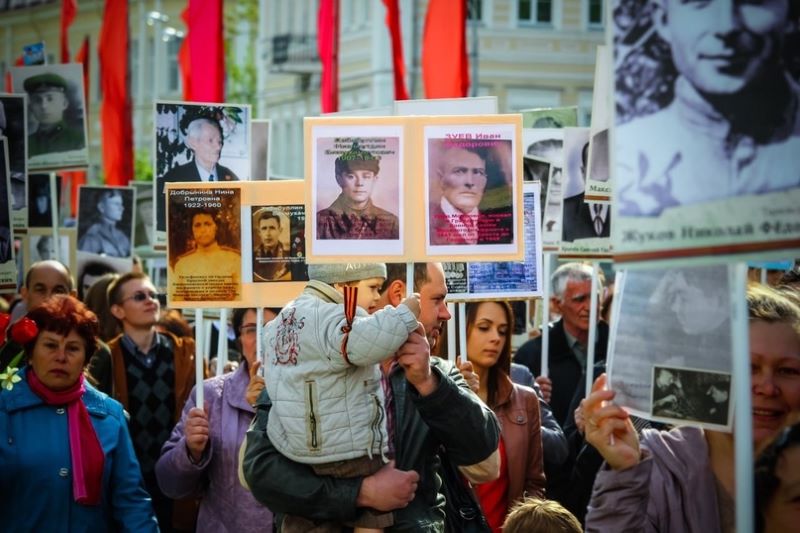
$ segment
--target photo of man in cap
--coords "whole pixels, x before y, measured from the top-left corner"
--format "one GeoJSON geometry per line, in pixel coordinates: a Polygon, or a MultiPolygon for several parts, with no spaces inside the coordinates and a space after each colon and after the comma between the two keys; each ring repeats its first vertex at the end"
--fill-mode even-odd
{"type": "Polygon", "coordinates": [[[69,88],[67,80],[58,74],[52,72],[48,72],[32,76],[24,80],[23,87],[29,98],[29,109],[35,122],[35,130],[28,134],[28,158],[51,153],[83,149],[86,145],[85,136],[81,125],[72,123],[67,117],[67,112],[71,105],[68,93],[69,88]]]}
{"type": "Polygon", "coordinates": [[[284,228],[279,213],[275,211],[264,209],[257,216],[257,224],[256,228],[260,243],[254,250],[253,271],[255,281],[290,281],[292,278],[288,260],[289,252],[281,241],[281,237],[284,232],[288,234],[288,227],[284,228]]]}
{"type": "Polygon", "coordinates": [[[375,205],[372,200],[373,191],[379,177],[380,161],[378,157],[367,151],[361,149],[356,139],[349,150],[335,158],[335,174],[336,182],[341,189],[341,193],[328,207],[317,212],[317,239],[356,240],[399,239],[399,222],[396,215],[375,205]]]}

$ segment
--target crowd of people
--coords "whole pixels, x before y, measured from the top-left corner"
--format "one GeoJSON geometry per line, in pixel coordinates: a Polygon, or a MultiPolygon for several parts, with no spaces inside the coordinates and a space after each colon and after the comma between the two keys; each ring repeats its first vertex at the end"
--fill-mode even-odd
{"type": "MultiPolygon", "coordinates": [[[[157,288],[142,271],[97,276],[79,301],[71,271],[53,259],[30,266],[0,346],[0,496],[5,528],[15,531],[438,531],[734,531],[734,439],[731,433],[681,425],[667,426],[637,419],[615,402],[604,373],[609,333],[605,317],[596,326],[595,366],[587,369],[592,269],[585,263],[565,263],[553,272],[547,372],[543,372],[543,343],[540,335],[513,349],[514,312],[507,301],[474,302],[466,306],[466,345],[454,363],[443,357],[443,327],[450,318],[444,271],[439,263],[414,264],[412,291],[407,290],[406,264],[312,265],[303,294],[280,309],[264,309],[261,325],[255,308],[233,311],[230,368],[195,383],[195,346],[191,327],[176,310],[162,309],[157,288]],[[257,359],[258,328],[262,328],[263,361],[257,359]],[[196,387],[203,386],[203,406],[196,403],[196,387]],[[584,398],[586,379],[594,382],[590,396],[584,398]]],[[[770,286],[752,282],[748,289],[756,494],[758,531],[783,531],[798,519],[795,497],[800,413],[800,276],[795,268],[770,286]]],[[[601,288],[603,306],[611,302],[611,287],[601,288]]]]}

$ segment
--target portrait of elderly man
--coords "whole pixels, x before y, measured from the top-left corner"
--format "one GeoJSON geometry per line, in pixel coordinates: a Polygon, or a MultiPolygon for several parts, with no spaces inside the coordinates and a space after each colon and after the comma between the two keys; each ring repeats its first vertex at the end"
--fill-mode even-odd
{"type": "Polygon", "coordinates": [[[487,166],[488,149],[454,145],[445,147],[430,179],[430,187],[440,193],[438,201],[433,200],[429,206],[429,233],[431,245],[506,244],[513,241],[513,221],[511,216],[510,195],[509,206],[491,209],[481,209],[490,176],[487,166]]]}
{"type": "Polygon", "coordinates": [[[317,212],[317,239],[358,240],[399,239],[399,223],[396,215],[375,205],[372,200],[373,191],[379,179],[380,167],[380,158],[361,148],[357,139],[348,151],[335,158],[335,179],[342,192],[338,196],[328,207],[317,212]]]}
{"type": "Polygon", "coordinates": [[[158,180],[158,201],[159,205],[157,227],[158,231],[165,231],[165,199],[164,194],[166,182],[197,182],[238,181],[239,179],[231,169],[219,164],[221,154],[223,146],[223,132],[219,122],[202,116],[191,121],[188,125],[186,131],[185,145],[193,153],[193,159],[187,163],[174,167],[158,180]]]}
{"type": "Polygon", "coordinates": [[[33,157],[45,154],[82,149],[87,145],[82,127],[71,123],[67,120],[66,114],[71,105],[68,95],[68,82],[61,76],[54,73],[44,73],[27,78],[23,83],[23,87],[29,98],[29,110],[35,122],[35,130],[28,135],[28,156],[33,157]]]}
{"type": "MultiPolygon", "coordinates": [[[[78,250],[91,253],[113,257],[131,257],[131,245],[130,236],[117,227],[122,221],[125,208],[122,192],[116,189],[103,189],[93,195],[96,199],[94,203],[95,211],[87,210],[80,214],[83,216],[92,214],[94,221],[81,236],[78,242],[78,250]]],[[[91,194],[95,191],[85,191],[91,194]]]]}
{"type": "Polygon", "coordinates": [[[281,219],[277,211],[263,210],[258,217],[257,232],[261,243],[254,249],[253,272],[255,281],[292,281],[289,259],[289,252],[281,241],[281,236],[284,230],[281,219]]]}
{"type": "MultiPolygon", "coordinates": [[[[738,197],[782,191],[800,185],[800,175],[796,163],[800,145],[800,88],[787,70],[787,55],[792,53],[794,62],[800,54],[798,47],[789,48],[786,35],[798,17],[798,3],[791,0],[705,0],[699,3],[676,0],[651,0],[653,30],[671,49],[671,61],[677,73],[674,83],[672,100],[665,106],[644,104],[655,83],[647,84],[635,74],[648,71],[654,59],[645,55],[656,46],[636,47],[617,69],[618,100],[621,86],[628,86],[630,102],[617,101],[617,109],[628,107],[623,113],[616,135],[616,178],[621,214],[628,216],[659,216],[665,209],[738,197]],[[657,109],[644,116],[635,116],[637,109],[657,109]]],[[[673,68],[658,58],[665,73],[673,68]]]]}

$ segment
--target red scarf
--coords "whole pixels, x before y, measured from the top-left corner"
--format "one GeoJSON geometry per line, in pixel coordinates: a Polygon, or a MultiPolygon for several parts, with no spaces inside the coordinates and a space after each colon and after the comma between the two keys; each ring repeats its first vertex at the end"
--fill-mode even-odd
{"type": "Polygon", "coordinates": [[[66,405],[67,411],[70,448],[73,478],[73,495],[76,502],[85,505],[97,505],[101,502],[102,482],[104,466],[104,454],[85,405],[81,398],[85,390],[83,373],[73,386],[66,390],[57,392],[49,389],[41,382],[33,371],[29,370],[27,374],[28,383],[32,391],[48,405],[66,405]]]}

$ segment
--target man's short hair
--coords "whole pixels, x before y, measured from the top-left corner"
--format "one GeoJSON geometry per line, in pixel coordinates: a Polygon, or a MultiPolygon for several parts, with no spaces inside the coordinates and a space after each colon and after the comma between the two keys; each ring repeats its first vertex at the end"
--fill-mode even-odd
{"type": "Polygon", "coordinates": [[[30,280],[32,273],[37,268],[41,266],[46,262],[50,263],[52,262],[57,263],[63,267],[66,273],[68,289],[70,291],[74,290],[74,286],[75,284],[69,268],[65,265],[59,261],[51,259],[52,260],[45,260],[36,262],[30,266],[25,276],[24,285],[27,289],[30,289],[30,280]]]}
{"type": "Polygon", "coordinates": [[[198,138],[203,125],[207,125],[211,126],[215,128],[219,131],[221,138],[223,137],[223,132],[221,127],[219,123],[206,117],[199,117],[194,119],[188,124],[187,129],[187,137],[190,137],[196,139],[198,138]]]}
{"type": "Polygon", "coordinates": [[[279,229],[281,226],[281,221],[279,216],[277,212],[271,211],[265,211],[259,216],[258,221],[259,226],[260,226],[261,221],[265,220],[274,219],[277,221],[279,229]]]}
{"type": "MultiPolygon", "coordinates": [[[[574,281],[581,282],[591,280],[592,274],[592,267],[587,264],[575,262],[571,262],[562,265],[555,270],[551,277],[553,296],[562,300],[568,281],[574,281]]],[[[598,288],[602,289],[602,285],[598,276],[598,288]]]]}
{"type": "Polygon", "coordinates": [[[121,191],[111,188],[105,188],[99,192],[96,200],[96,204],[100,204],[100,203],[112,198],[117,197],[123,198],[121,191]]]}
{"type": "Polygon", "coordinates": [[[527,498],[513,507],[506,518],[502,528],[505,533],[525,533],[529,532],[546,533],[582,533],[583,529],[576,517],[559,503],[553,500],[545,500],[533,498],[527,498]]]}
{"type": "MultiPolygon", "coordinates": [[[[392,282],[399,280],[406,284],[407,274],[407,263],[386,263],[387,275],[385,280],[379,291],[380,295],[384,294],[392,282]]],[[[414,291],[419,292],[421,287],[430,281],[427,269],[429,263],[414,263],[414,291]]]]}
{"type": "Polygon", "coordinates": [[[85,294],[83,294],[83,282],[86,276],[98,277],[110,273],[116,273],[116,269],[112,266],[110,264],[98,261],[92,261],[85,264],[79,275],[78,282],[79,299],[83,300],[85,294]]]}
{"type": "Polygon", "coordinates": [[[150,280],[149,276],[142,272],[129,272],[124,274],[111,283],[108,288],[108,300],[109,306],[117,305],[121,304],[123,286],[128,282],[134,280],[150,280]]]}

